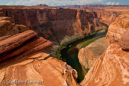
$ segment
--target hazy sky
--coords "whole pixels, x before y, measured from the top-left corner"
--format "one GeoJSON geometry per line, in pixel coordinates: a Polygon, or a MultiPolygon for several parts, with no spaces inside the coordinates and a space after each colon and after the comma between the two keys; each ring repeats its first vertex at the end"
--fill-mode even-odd
{"type": "Polygon", "coordinates": [[[50,6],[54,6],[65,5],[79,5],[94,4],[99,4],[114,5],[129,5],[129,0],[0,0],[0,5],[30,5],[28,6],[33,5],[42,4],[46,4],[50,6]]]}

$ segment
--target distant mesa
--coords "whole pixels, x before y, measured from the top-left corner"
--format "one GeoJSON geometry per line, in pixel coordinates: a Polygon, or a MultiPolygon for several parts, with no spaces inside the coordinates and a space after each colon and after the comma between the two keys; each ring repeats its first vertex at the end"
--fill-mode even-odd
{"type": "Polygon", "coordinates": [[[38,4],[40,5],[36,5],[34,6],[43,7],[50,7],[48,5],[44,4],[38,4]]]}

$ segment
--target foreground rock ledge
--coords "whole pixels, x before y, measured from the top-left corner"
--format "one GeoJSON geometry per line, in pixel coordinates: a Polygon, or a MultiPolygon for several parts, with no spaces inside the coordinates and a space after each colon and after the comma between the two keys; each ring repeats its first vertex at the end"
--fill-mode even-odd
{"type": "Polygon", "coordinates": [[[85,78],[81,83],[82,86],[129,86],[129,52],[123,51],[118,43],[114,43],[110,45],[107,49],[105,53],[98,59],[96,61],[93,66],[85,77],[85,78]]]}
{"type": "MultiPolygon", "coordinates": [[[[26,57],[29,58],[25,60],[21,59],[20,60],[16,58],[11,61],[0,64],[3,68],[0,68],[0,86],[11,86],[12,84],[7,82],[3,83],[1,82],[4,81],[8,81],[6,80],[15,81],[13,80],[23,81],[24,83],[20,85],[25,86],[31,86],[29,85],[36,86],[77,86],[75,79],[77,79],[77,74],[75,70],[74,70],[69,66],[65,63],[61,61],[49,56],[49,54],[43,53],[39,53],[32,56],[26,57]],[[33,81],[43,81],[43,83],[39,84],[29,84],[25,83],[26,80],[33,81]],[[4,68],[3,66],[4,64],[4,68]]],[[[19,86],[19,84],[14,84],[17,86],[19,86]]]]}
{"type": "Polygon", "coordinates": [[[78,86],[76,82],[77,78],[77,72],[64,62],[62,62],[62,61],[52,57],[51,58],[49,54],[44,53],[44,49],[45,50],[53,45],[53,43],[41,37],[36,37],[37,32],[36,34],[34,31],[30,30],[17,34],[13,36],[5,36],[0,38],[1,39],[0,50],[1,48],[0,55],[0,86],[13,86],[11,85],[20,86],[18,85],[27,86],[31,86],[29,85],[36,86],[78,86]],[[19,84],[18,82],[19,80],[19,84]]]}

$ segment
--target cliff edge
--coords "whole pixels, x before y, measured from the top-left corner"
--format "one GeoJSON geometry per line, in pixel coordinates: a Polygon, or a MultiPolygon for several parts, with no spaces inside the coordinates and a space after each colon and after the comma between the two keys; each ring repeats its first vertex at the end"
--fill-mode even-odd
{"type": "Polygon", "coordinates": [[[85,86],[128,86],[129,84],[129,61],[128,54],[129,56],[128,47],[128,40],[129,42],[128,35],[129,33],[128,28],[128,24],[129,18],[128,20],[128,15],[120,15],[110,26],[107,34],[108,39],[110,42],[111,43],[106,50],[95,62],[91,68],[88,73],[85,77],[85,78],[80,84],[80,85],[85,86]],[[112,36],[114,39],[113,41],[111,38],[112,36]]]}

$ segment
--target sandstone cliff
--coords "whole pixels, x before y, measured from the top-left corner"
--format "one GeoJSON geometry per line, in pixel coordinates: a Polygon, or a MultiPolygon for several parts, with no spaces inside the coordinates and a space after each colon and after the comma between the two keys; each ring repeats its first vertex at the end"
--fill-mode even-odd
{"type": "Polygon", "coordinates": [[[103,7],[99,6],[97,7],[91,7],[91,9],[97,13],[97,17],[99,20],[99,21],[104,23],[108,25],[109,25],[113,22],[114,22],[116,18],[120,15],[127,14],[129,14],[129,6],[107,6],[103,7]]]}
{"type": "Polygon", "coordinates": [[[94,13],[92,12],[88,12],[85,10],[70,9],[56,8],[52,8],[48,7],[44,8],[36,7],[17,8],[13,7],[6,7],[0,10],[6,15],[4,16],[8,16],[12,18],[14,23],[21,24],[25,25],[31,29],[35,30],[39,35],[45,37],[45,38],[56,42],[60,44],[63,39],[65,36],[82,35],[90,33],[98,30],[102,28],[97,28],[100,26],[99,22],[95,19],[94,18],[96,17],[94,13]]]}
{"type": "Polygon", "coordinates": [[[18,85],[27,86],[31,86],[29,85],[38,86],[78,86],[78,84],[76,82],[78,77],[77,74],[76,70],[73,69],[68,65],[66,63],[56,59],[50,56],[51,55],[43,52],[54,44],[53,43],[47,40],[42,37],[38,37],[38,34],[32,30],[28,30],[28,29],[26,26],[13,23],[10,17],[4,17],[3,13],[0,14],[2,14],[0,18],[0,86],[13,86],[11,85],[20,86],[18,85]]]}
{"type": "Polygon", "coordinates": [[[129,52],[123,51],[119,45],[118,43],[114,43],[112,44],[108,47],[106,51],[100,58],[96,60],[93,66],[85,77],[85,78],[81,83],[82,86],[129,86],[129,79],[128,81],[129,77],[129,57],[128,59],[129,52]]]}
{"type": "Polygon", "coordinates": [[[89,34],[102,28],[102,25],[100,24],[96,18],[96,14],[93,12],[88,11],[84,10],[70,9],[57,8],[47,7],[15,7],[11,6],[13,7],[1,7],[1,13],[2,11],[4,15],[7,16],[11,17],[15,23],[20,24],[26,25],[28,27],[38,33],[38,35],[43,37],[53,42],[54,43],[53,50],[53,51],[57,51],[55,50],[60,47],[58,46],[66,42],[84,35],[89,34]]]}
{"type": "Polygon", "coordinates": [[[125,14],[129,14],[129,6],[119,5],[71,5],[69,6],[63,6],[61,7],[68,8],[73,8],[86,9],[88,11],[92,11],[96,12],[97,15],[96,15],[99,21],[104,23],[105,24],[109,25],[113,22],[114,22],[115,19],[120,15],[125,14]]]}
{"type": "Polygon", "coordinates": [[[128,56],[129,54],[128,49],[129,51],[128,45],[129,41],[128,34],[129,34],[128,27],[128,22],[129,20],[128,15],[120,15],[109,27],[108,33],[107,33],[109,40],[111,43],[103,54],[96,60],[88,73],[85,77],[85,78],[80,84],[80,85],[85,86],[129,86],[129,63],[128,59],[129,60],[128,56]],[[115,40],[112,40],[111,37],[114,37],[115,40]],[[113,26],[114,24],[114,28],[113,26]]]}
{"type": "Polygon", "coordinates": [[[50,55],[43,52],[46,49],[52,46],[53,43],[41,37],[37,38],[37,33],[33,32],[35,31],[30,30],[11,36],[5,36],[0,38],[1,39],[0,42],[0,86],[9,86],[13,85],[17,86],[21,85],[28,86],[32,85],[35,86],[77,86],[76,79],[77,81],[77,72],[68,65],[60,60],[58,60],[52,57],[50,57],[50,55]]]}

